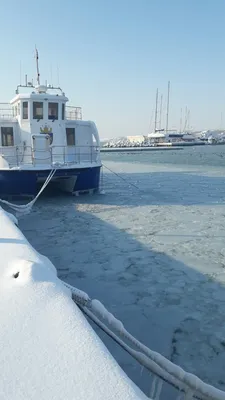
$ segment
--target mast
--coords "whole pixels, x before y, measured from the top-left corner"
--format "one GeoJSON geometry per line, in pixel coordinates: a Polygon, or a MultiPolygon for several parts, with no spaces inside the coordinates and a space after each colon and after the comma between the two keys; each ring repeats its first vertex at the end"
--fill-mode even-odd
{"type": "Polygon", "coordinates": [[[168,83],[168,87],[167,102],[167,107],[166,122],[166,133],[168,132],[168,128],[169,116],[169,109],[170,93],[170,80],[168,83]]]}
{"type": "Polygon", "coordinates": [[[180,134],[182,131],[182,109],[181,107],[180,120],[180,134]]]}
{"type": "Polygon", "coordinates": [[[39,64],[39,59],[38,52],[37,48],[35,48],[36,52],[36,62],[37,76],[37,84],[40,85],[40,79],[39,64]]]}
{"type": "Polygon", "coordinates": [[[162,115],[162,107],[163,99],[163,95],[161,95],[160,102],[160,114],[159,129],[161,130],[162,115]]]}
{"type": "Polygon", "coordinates": [[[188,110],[186,105],[185,110],[185,121],[183,131],[185,132],[187,128],[187,116],[188,110]]]}
{"type": "Polygon", "coordinates": [[[156,100],[155,115],[155,125],[154,132],[156,132],[157,124],[157,120],[158,106],[158,89],[157,87],[156,96],[156,100]]]}
{"type": "Polygon", "coordinates": [[[187,122],[187,129],[189,133],[190,130],[190,109],[188,109],[187,122]]]}

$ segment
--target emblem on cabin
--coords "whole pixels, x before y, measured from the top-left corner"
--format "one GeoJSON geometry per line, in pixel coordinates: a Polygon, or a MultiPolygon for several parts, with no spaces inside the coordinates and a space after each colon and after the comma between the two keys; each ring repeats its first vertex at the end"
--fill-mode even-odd
{"type": "Polygon", "coordinates": [[[52,128],[47,126],[46,124],[43,129],[41,126],[40,129],[40,133],[43,134],[48,135],[50,140],[50,145],[52,144],[53,140],[53,135],[52,128]]]}

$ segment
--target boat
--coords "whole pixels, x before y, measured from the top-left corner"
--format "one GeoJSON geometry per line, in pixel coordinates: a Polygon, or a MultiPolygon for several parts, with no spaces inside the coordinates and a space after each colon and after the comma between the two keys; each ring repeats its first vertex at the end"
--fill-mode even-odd
{"type": "Polygon", "coordinates": [[[16,195],[34,197],[37,193],[52,171],[51,183],[59,189],[74,194],[82,192],[96,192],[99,188],[101,166],[100,151],[100,142],[97,128],[94,122],[82,120],[82,107],[67,106],[68,99],[60,87],[40,83],[39,62],[39,57],[36,49],[37,85],[27,81],[27,74],[25,78],[25,84],[17,85],[16,95],[8,104],[3,102],[0,106],[0,198],[16,195]]]}

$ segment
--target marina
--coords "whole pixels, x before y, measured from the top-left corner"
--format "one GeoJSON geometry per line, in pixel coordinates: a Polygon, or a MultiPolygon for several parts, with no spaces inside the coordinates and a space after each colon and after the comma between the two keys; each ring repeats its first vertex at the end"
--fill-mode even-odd
{"type": "Polygon", "coordinates": [[[203,2],[139,2],[94,2],[90,0],[65,4],[26,2],[22,5],[13,0],[2,7],[0,28],[4,42],[1,61],[0,152],[0,400],[225,400],[225,222],[225,153],[224,94],[225,90],[223,49],[225,3],[203,2]],[[205,30],[198,21],[204,21],[205,30]]]}

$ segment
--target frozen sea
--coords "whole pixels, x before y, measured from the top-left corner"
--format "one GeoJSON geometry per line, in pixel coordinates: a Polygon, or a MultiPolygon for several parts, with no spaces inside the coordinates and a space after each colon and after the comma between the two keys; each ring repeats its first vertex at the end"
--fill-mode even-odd
{"type": "MultiPolygon", "coordinates": [[[[209,383],[225,390],[225,377],[224,373],[225,359],[225,146],[204,146],[186,148],[179,151],[167,151],[128,153],[102,153],[103,168],[102,187],[105,193],[92,196],[71,197],[57,194],[47,190],[35,205],[31,214],[21,218],[20,227],[33,246],[40,252],[49,257],[56,267],[60,278],[85,291],[93,298],[98,298],[115,316],[123,321],[126,328],[140,340],[152,349],[157,351],[209,383]]],[[[100,332],[101,337],[125,371],[145,393],[149,394],[150,376],[136,362],[108,338],[100,332]]]]}

